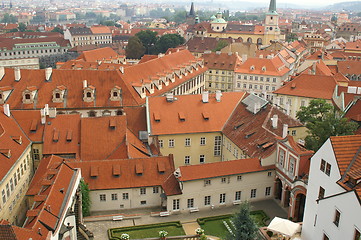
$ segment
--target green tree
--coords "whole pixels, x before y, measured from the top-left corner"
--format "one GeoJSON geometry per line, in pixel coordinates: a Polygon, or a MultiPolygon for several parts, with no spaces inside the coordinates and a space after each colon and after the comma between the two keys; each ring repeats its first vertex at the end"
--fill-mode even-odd
{"type": "Polygon", "coordinates": [[[80,182],[80,188],[82,196],[82,210],[83,216],[89,216],[90,214],[90,210],[91,202],[89,193],[90,191],[87,183],[82,179],[80,182]]]}
{"type": "Polygon", "coordinates": [[[219,40],[216,46],[212,51],[214,52],[219,51],[225,47],[229,45],[229,44],[228,42],[224,40],[220,40],[220,42],[219,40]]]}
{"type": "Polygon", "coordinates": [[[57,32],[63,34],[64,34],[63,31],[63,29],[59,27],[54,27],[54,29],[50,31],[53,32],[57,32]]]}
{"type": "Polygon", "coordinates": [[[242,202],[239,210],[234,216],[232,221],[233,221],[235,228],[234,235],[230,235],[226,238],[229,240],[251,240],[255,239],[257,230],[257,227],[253,219],[251,218],[250,213],[250,206],[248,202],[242,202]]]}
{"type": "Polygon", "coordinates": [[[144,55],[145,51],[145,49],[142,43],[138,37],[136,36],[129,38],[128,44],[125,51],[126,51],[126,57],[129,59],[139,59],[144,55]]]}
{"type": "Polygon", "coordinates": [[[18,30],[21,32],[25,32],[27,28],[27,27],[25,23],[19,23],[18,26],[18,30]]]}
{"type": "Polygon", "coordinates": [[[3,17],[1,21],[3,23],[16,23],[17,21],[16,17],[14,15],[7,13],[6,12],[3,16],[3,17]]]}
{"type": "Polygon", "coordinates": [[[309,135],[305,139],[305,147],[311,150],[316,151],[320,148],[325,141],[331,136],[353,135],[358,126],[357,123],[349,121],[343,117],[343,112],[338,110],[332,105],[328,103],[323,99],[316,99],[311,101],[307,107],[302,107],[297,113],[297,118],[307,127],[309,135]]]}
{"type": "Polygon", "coordinates": [[[135,34],[140,40],[145,48],[145,53],[148,54],[154,54],[155,52],[155,46],[158,40],[157,34],[159,33],[149,30],[144,30],[146,31],[141,31],[135,34]]]}
{"type": "Polygon", "coordinates": [[[165,34],[157,41],[156,45],[157,53],[165,53],[169,48],[173,48],[177,47],[182,44],[184,44],[185,40],[183,37],[178,34],[165,34]]]}
{"type": "Polygon", "coordinates": [[[102,20],[101,22],[100,20],[100,25],[109,26],[115,26],[115,22],[111,20],[102,20]]]}

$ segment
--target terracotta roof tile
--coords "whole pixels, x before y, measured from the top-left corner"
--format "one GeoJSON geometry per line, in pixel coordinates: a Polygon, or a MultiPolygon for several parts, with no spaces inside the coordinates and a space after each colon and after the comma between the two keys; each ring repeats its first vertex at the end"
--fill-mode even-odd
{"type": "Polygon", "coordinates": [[[223,70],[234,71],[237,66],[241,63],[241,60],[238,55],[232,53],[230,56],[228,53],[208,53],[210,54],[205,54],[203,55],[204,61],[205,66],[209,68],[210,69],[216,69],[223,70]]]}
{"type": "Polygon", "coordinates": [[[240,73],[251,74],[262,75],[279,76],[283,76],[291,70],[285,66],[280,58],[278,56],[271,59],[265,58],[249,58],[241,65],[235,70],[235,72],[240,73]]]}

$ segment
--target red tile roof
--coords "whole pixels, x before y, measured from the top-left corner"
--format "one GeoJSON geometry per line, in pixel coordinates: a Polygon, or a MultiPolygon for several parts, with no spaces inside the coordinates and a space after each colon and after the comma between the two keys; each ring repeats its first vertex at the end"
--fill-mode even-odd
{"type": "Polygon", "coordinates": [[[337,64],[338,72],[339,72],[345,75],[350,75],[350,76],[355,74],[356,75],[361,75],[361,61],[338,61],[337,64]]]}
{"type": "Polygon", "coordinates": [[[215,69],[232,71],[236,70],[234,69],[241,64],[241,60],[239,56],[236,54],[230,53],[232,54],[224,53],[208,53],[210,54],[205,54],[203,55],[204,61],[204,65],[210,69],[215,69]]]}
{"type": "Polygon", "coordinates": [[[111,34],[111,30],[106,26],[92,26],[90,29],[93,34],[111,34]]]}
{"type": "Polygon", "coordinates": [[[243,98],[245,93],[241,92],[224,92],[220,102],[217,102],[215,98],[215,94],[209,94],[209,99],[208,103],[202,103],[202,95],[184,95],[176,96],[177,100],[172,102],[168,102],[165,97],[153,97],[149,98],[149,112],[151,131],[151,135],[175,134],[186,133],[213,132],[221,131],[224,125],[236,107],[243,98]],[[185,120],[179,119],[179,113],[181,112],[185,115],[185,120]],[[159,116],[160,120],[156,120],[155,116],[159,116]]]}
{"type": "Polygon", "coordinates": [[[33,43],[43,43],[56,42],[59,46],[64,47],[70,47],[70,43],[69,40],[66,40],[62,37],[46,37],[42,38],[29,38],[19,39],[1,38],[0,41],[0,49],[5,48],[8,50],[11,50],[16,44],[33,43]]]}
{"type": "Polygon", "coordinates": [[[349,50],[350,51],[361,51],[361,40],[356,40],[358,41],[351,42],[347,42],[345,47],[345,51],[349,50]]]}
{"type": "Polygon", "coordinates": [[[93,50],[85,51],[76,59],[81,60],[83,60],[87,62],[94,62],[101,61],[105,59],[107,59],[116,58],[120,56],[111,48],[109,47],[106,47],[102,48],[98,48],[93,50]]]}
{"type": "Polygon", "coordinates": [[[25,110],[27,111],[19,110],[12,110],[11,112],[16,121],[20,126],[25,134],[29,137],[31,141],[36,142],[42,142],[43,140],[44,127],[46,126],[41,124],[41,115],[39,110],[25,110]]]}
{"type": "Polygon", "coordinates": [[[259,158],[250,158],[248,159],[244,159],[228,161],[211,163],[194,165],[183,166],[179,167],[180,175],[179,179],[181,182],[211,178],[248,173],[263,171],[269,170],[274,168],[274,166],[266,167],[261,167],[259,158]]]}
{"type": "Polygon", "coordinates": [[[301,74],[285,85],[274,92],[276,94],[288,95],[295,96],[313,98],[326,99],[331,100],[335,87],[337,83],[333,76],[315,75],[301,74]]]}
{"type": "Polygon", "coordinates": [[[277,56],[271,59],[265,58],[249,58],[241,65],[234,71],[238,73],[251,74],[262,75],[279,76],[283,76],[291,70],[285,66],[281,59],[277,56]]]}

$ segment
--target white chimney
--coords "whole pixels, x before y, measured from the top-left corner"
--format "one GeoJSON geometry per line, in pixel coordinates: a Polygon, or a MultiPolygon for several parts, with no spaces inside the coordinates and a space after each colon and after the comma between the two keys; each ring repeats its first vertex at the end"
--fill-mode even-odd
{"type": "Polygon", "coordinates": [[[220,90],[216,90],[216,101],[219,102],[221,101],[222,93],[220,90]]]}
{"type": "Polygon", "coordinates": [[[49,105],[47,104],[45,104],[44,111],[45,111],[45,115],[49,115],[49,105]]]}
{"type": "Polygon", "coordinates": [[[204,103],[208,103],[209,99],[209,95],[208,91],[204,91],[203,93],[202,91],[202,102],[204,103]]]}
{"type": "Polygon", "coordinates": [[[46,118],[45,109],[40,109],[41,119],[41,124],[45,125],[46,122],[46,118]]]}
{"type": "Polygon", "coordinates": [[[282,137],[283,138],[287,137],[288,133],[288,124],[283,124],[283,128],[282,137]]]}
{"type": "Polygon", "coordinates": [[[10,109],[9,104],[4,104],[3,106],[4,110],[4,114],[9,117],[10,117],[11,113],[10,115],[10,109]]]}
{"type": "Polygon", "coordinates": [[[257,114],[260,108],[260,103],[258,102],[257,101],[254,105],[254,110],[253,114],[257,114]]]}
{"type": "Polygon", "coordinates": [[[46,81],[49,81],[52,74],[52,68],[50,67],[46,68],[45,69],[45,77],[46,81]]]}
{"type": "Polygon", "coordinates": [[[278,115],[274,115],[272,119],[271,117],[272,123],[272,127],[275,129],[277,129],[278,123],[278,115]]]}
{"type": "Polygon", "coordinates": [[[49,117],[52,118],[56,118],[57,115],[56,108],[49,108],[49,117]]]}
{"type": "Polygon", "coordinates": [[[125,67],[121,66],[120,65],[119,70],[123,75],[124,73],[124,68],[125,67]]]}
{"type": "Polygon", "coordinates": [[[83,88],[87,88],[87,80],[83,80],[83,88]]]}
{"type": "Polygon", "coordinates": [[[242,63],[245,63],[246,62],[248,58],[247,54],[242,54],[242,63]]]}
{"type": "Polygon", "coordinates": [[[173,93],[167,93],[166,96],[166,101],[169,102],[173,102],[174,101],[174,97],[173,93]]]}
{"type": "Polygon", "coordinates": [[[4,76],[5,74],[5,68],[4,67],[0,67],[0,79],[1,81],[4,76]]]}
{"type": "Polygon", "coordinates": [[[21,77],[20,69],[18,68],[16,68],[14,69],[15,81],[20,81],[21,77]]]}
{"type": "Polygon", "coordinates": [[[258,56],[260,57],[258,58],[261,58],[262,60],[263,56],[262,54],[258,56]]]}

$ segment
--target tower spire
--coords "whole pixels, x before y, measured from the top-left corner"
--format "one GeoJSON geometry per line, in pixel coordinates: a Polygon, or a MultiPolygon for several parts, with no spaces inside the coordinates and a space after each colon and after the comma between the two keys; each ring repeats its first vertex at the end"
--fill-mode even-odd
{"type": "Polygon", "coordinates": [[[276,13],[277,12],[276,9],[276,0],[271,0],[270,3],[269,8],[269,12],[272,13],[276,13]]]}
{"type": "Polygon", "coordinates": [[[189,15],[190,16],[195,17],[196,13],[195,15],[194,4],[192,1],[190,10],[189,15]]]}

